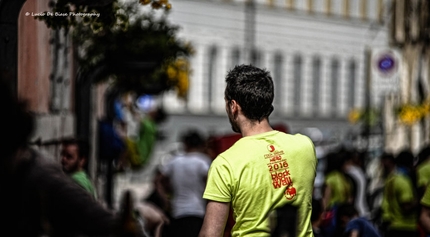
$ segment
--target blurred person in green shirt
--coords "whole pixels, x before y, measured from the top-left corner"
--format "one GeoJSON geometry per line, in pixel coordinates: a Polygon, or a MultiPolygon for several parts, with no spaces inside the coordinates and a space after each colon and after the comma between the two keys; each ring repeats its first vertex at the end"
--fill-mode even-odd
{"type": "Polygon", "coordinates": [[[96,199],[97,199],[97,194],[95,189],[89,177],[86,172],[86,166],[87,168],[90,146],[88,142],[80,139],[71,138],[62,141],[61,157],[61,162],[63,171],[71,177],[78,185],[84,189],[96,199]]]}
{"type": "Polygon", "coordinates": [[[430,235],[430,185],[428,185],[424,194],[420,202],[421,206],[420,222],[421,226],[428,235],[430,235]]]}
{"type": "Polygon", "coordinates": [[[324,209],[329,210],[334,207],[344,203],[352,203],[353,198],[352,195],[352,186],[350,178],[345,174],[346,164],[346,156],[347,152],[343,150],[333,152],[327,155],[327,163],[328,165],[325,173],[326,173],[324,185],[323,201],[324,209]]]}
{"type": "Polygon", "coordinates": [[[413,237],[418,236],[418,210],[417,195],[415,186],[413,165],[414,157],[410,151],[404,150],[397,155],[395,159],[395,165],[392,161],[385,164],[386,171],[388,175],[385,182],[382,205],[383,219],[386,226],[386,237],[391,237],[404,236],[413,237]]]}
{"type": "Polygon", "coordinates": [[[417,184],[420,196],[421,197],[424,193],[426,188],[430,183],[430,146],[428,145],[421,149],[421,150],[418,155],[418,163],[416,167],[417,175],[417,184]]]}

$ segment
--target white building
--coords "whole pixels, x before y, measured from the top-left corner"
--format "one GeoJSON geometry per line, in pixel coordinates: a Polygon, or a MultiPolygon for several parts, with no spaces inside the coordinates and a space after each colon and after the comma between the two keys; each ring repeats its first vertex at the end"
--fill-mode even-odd
{"type": "MultiPolygon", "coordinates": [[[[269,1],[255,0],[253,12],[249,1],[229,0],[198,1],[192,0],[176,0],[171,2],[173,6],[169,18],[172,23],[181,26],[180,37],[191,42],[197,52],[191,59],[192,70],[188,102],[178,100],[173,92],[164,96],[163,101],[166,108],[173,116],[166,127],[169,131],[183,129],[188,126],[199,126],[205,129],[230,132],[230,128],[225,113],[223,94],[225,86],[224,78],[227,71],[237,64],[250,63],[266,68],[270,71],[275,83],[275,110],[270,121],[286,122],[293,133],[307,127],[317,127],[324,132],[335,134],[340,140],[352,127],[347,120],[347,115],[352,108],[364,108],[366,95],[366,71],[367,61],[365,55],[365,48],[385,48],[388,44],[386,24],[382,24],[388,10],[386,1],[378,0],[273,0],[269,1]],[[187,118],[202,116],[195,122],[187,122],[187,118]],[[212,125],[207,121],[211,117],[212,125]]],[[[372,100],[381,96],[372,94],[372,100]]]]}

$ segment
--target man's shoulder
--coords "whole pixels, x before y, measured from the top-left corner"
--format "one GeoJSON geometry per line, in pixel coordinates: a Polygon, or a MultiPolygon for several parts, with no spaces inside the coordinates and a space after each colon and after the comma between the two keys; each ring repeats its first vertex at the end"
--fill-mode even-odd
{"type": "MultiPolygon", "coordinates": [[[[315,156],[315,148],[310,138],[304,135],[300,134],[289,134],[282,132],[275,131],[268,137],[268,141],[272,140],[278,143],[283,144],[288,144],[289,148],[288,150],[291,151],[299,152],[302,154],[309,154],[308,157],[315,156]]],[[[221,158],[225,160],[225,162],[234,162],[235,158],[236,157],[240,158],[247,154],[253,154],[261,152],[261,149],[255,146],[255,139],[247,137],[244,137],[235,142],[232,146],[223,152],[218,155],[216,159],[221,158]]],[[[261,140],[261,137],[258,137],[257,140],[261,140]]],[[[267,148],[264,146],[263,150],[267,148]]]]}
{"type": "Polygon", "coordinates": [[[430,172],[430,160],[429,160],[427,161],[426,161],[418,166],[417,169],[418,172],[430,172]]]}
{"type": "Polygon", "coordinates": [[[89,180],[89,178],[86,172],[84,171],[76,171],[78,172],[74,172],[72,175],[73,178],[79,180],[89,180]]]}

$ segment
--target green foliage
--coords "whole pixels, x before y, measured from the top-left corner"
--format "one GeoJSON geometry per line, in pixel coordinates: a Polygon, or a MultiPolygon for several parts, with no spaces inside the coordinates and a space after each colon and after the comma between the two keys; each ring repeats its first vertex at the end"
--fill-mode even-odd
{"type": "MultiPolygon", "coordinates": [[[[171,89],[176,86],[173,80],[169,80],[166,69],[179,58],[187,58],[193,51],[192,46],[176,37],[179,27],[171,24],[167,21],[168,11],[157,10],[153,7],[145,7],[135,2],[121,4],[116,1],[100,6],[73,5],[64,0],[59,0],[52,11],[63,11],[72,12],[71,9],[84,16],[80,17],[73,16],[65,17],[39,17],[39,19],[45,21],[48,27],[55,29],[63,28],[72,33],[72,38],[77,50],[77,59],[81,70],[90,72],[102,65],[107,66],[108,70],[104,77],[97,78],[97,81],[103,81],[109,78],[114,78],[116,85],[126,92],[132,90],[139,93],[159,93],[165,90],[171,89]],[[86,15],[84,13],[99,13],[99,17],[86,15]]],[[[158,4],[167,4],[166,0],[158,4]]]]}

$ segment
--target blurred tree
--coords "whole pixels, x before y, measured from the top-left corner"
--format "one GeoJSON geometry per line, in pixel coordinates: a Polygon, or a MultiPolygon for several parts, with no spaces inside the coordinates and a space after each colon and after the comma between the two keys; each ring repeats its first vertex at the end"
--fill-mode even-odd
{"type": "Polygon", "coordinates": [[[122,92],[133,91],[139,94],[158,94],[169,89],[176,89],[179,97],[186,98],[187,93],[189,68],[186,58],[191,55],[193,50],[190,44],[175,37],[180,27],[168,23],[167,18],[171,4],[166,0],[141,0],[137,2],[120,3],[116,0],[108,0],[87,4],[83,1],[75,0],[59,0],[51,3],[52,13],[67,13],[66,17],[57,17],[52,14],[36,17],[44,22],[52,29],[65,29],[65,33],[70,33],[76,48],[76,54],[81,72],[88,72],[94,71],[101,66],[107,66],[105,72],[96,78],[94,82],[101,82],[113,77],[115,86],[122,92]],[[151,9],[146,9],[141,5],[150,5],[151,9]],[[160,9],[161,14],[155,14],[155,9],[160,9]]]}

